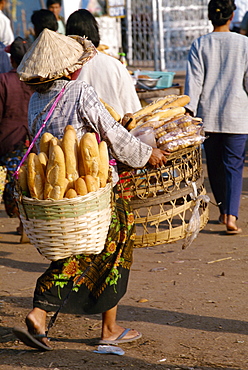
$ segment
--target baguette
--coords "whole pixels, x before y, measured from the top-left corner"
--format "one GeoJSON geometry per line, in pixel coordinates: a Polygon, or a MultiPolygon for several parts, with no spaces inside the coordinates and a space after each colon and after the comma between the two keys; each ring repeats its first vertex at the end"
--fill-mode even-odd
{"type": "Polygon", "coordinates": [[[43,200],[44,198],[44,191],[45,177],[42,165],[41,164],[37,154],[33,153],[28,154],[27,169],[27,175],[28,173],[27,180],[28,186],[31,197],[36,199],[43,200]]]}
{"type": "Polygon", "coordinates": [[[78,146],[76,132],[73,126],[71,125],[67,125],[64,131],[64,135],[62,141],[62,148],[64,153],[65,159],[66,177],[69,181],[69,186],[74,186],[74,181],[78,179],[79,178],[78,161],[78,146]]]}
{"type": "Polygon", "coordinates": [[[75,182],[75,190],[79,196],[80,195],[83,196],[87,194],[88,192],[87,188],[86,183],[83,177],[79,177],[75,182]]]}
{"type": "Polygon", "coordinates": [[[65,198],[70,198],[68,199],[74,198],[78,196],[77,191],[76,193],[75,189],[72,189],[72,188],[68,190],[65,194],[65,198]]]}
{"type": "Polygon", "coordinates": [[[190,102],[190,97],[187,95],[175,95],[174,98],[172,98],[170,102],[164,104],[161,109],[163,110],[172,107],[183,107],[190,102]]]}
{"type": "Polygon", "coordinates": [[[177,116],[181,114],[185,114],[186,111],[184,107],[172,107],[167,109],[158,111],[151,116],[144,120],[147,122],[160,121],[165,119],[170,118],[177,116]]]}
{"type": "Polygon", "coordinates": [[[113,118],[118,122],[122,121],[121,120],[121,116],[115,111],[113,107],[112,107],[107,103],[101,99],[100,100],[101,102],[108,111],[113,118]]]}
{"type": "Polygon", "coordinates": [[[45,152],[40,152],[38,155],[38,157],[41,163],[43,168],[44,174],[46,174],[46,169],[48,161],[48,158],[45,152]]]}
{"type": "Polygon", "coordinates": [[[27,167],[24,165],[23,167],[22,165],[19,171],[18,178],[19,185],[22,191],[22,194],[26,196],[28,196],[29,192],[27,178],[27,167]]]}
{"type": "Polygon", "coordinates": [[[99,144],[99,154],[100,158],[99,165],[99,171],[98,176],[100,180],[100,187],[105,187],[108,179],[109,165],[109,157],[107,145],[105,141],[101,141],[99,144]]]}
{"type": "Polygon", "coordinates": [[[63,151],[60,146],[56,144],[56,140],[52,140],[50,144],[49,153],[49,157],[47,166],[46,179],[44,193],[44,199],[50,198],[55,200],[62,199],[64,194],[65,188],[65,160],[63,151]]]}
{"type": "Polygon", "coordinates": [[[85,182],[87,187],[87,191],[89,192],[93,192],[98,190],[99,188],[98,183],[98,179],[90,175],[86,175],[85,178],[85,182]]]}
{"type": "Polygon", "coordinates": [[[80,147],[80,141],[78,144],[78,162],[79,176],[82,177],[80,176],[85,176],[85,171],[83,161],[82,155],[80,147]]]}
{"type": "Polygon", "coordinates": [[[125,128],[129,131],[136,127],[136,120],[133,115],[134,114],[128,113],[126,113],[123,117],[121,123],[125,128]]]}
{"type": "Polygon", "coordinates": [[[49,152],[50,140],[55,137],[50,133],[48,132],[45,132],[41,137],[39,145],[39,152],[44,152],[47,156],[47,157],[49,156],[49,152]]]}
{"type": "Polygon", "coordinates": [[[93,133],[87,133],[81,138],[80,143],[80,150],[81,152],[85,175],[90,175],[94,177],[98,177],[99,167],[99,161],[100,161],[98,144],[96,139],[96,135],[93,133]]]}
{"type": "Polygon", "coordinates": [[[157,100],[142,108],[138,111],[133,114],[133,117],[137,120],[138,117],[144,116],[152,112],[157,109],[159,109],[165,104],[168,102],[170,102],[172,96],[174,97],[175,95],[168,95],[163,98],[157,99],[157,100]]]}
{"type": "Polygon", "coordinates": [[[182,114],[180,114],[171,118],[170,116],[169,118],[157,121],[147,121],[141,125],[143,126],[141,127],[151,127],[156,130],[160,128],[166,124],[174,122],[176,122],[176,120],[181,118],[185,115],[182,114]]]}

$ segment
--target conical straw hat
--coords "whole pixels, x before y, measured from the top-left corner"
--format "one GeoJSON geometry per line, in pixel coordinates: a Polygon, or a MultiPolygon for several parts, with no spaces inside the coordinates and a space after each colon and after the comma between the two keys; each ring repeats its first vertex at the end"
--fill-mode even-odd
{"type": "Polygon", "coordinates": [[[34,42],[24,56],[17,70],[20,80],[30,83],[39,83],[46,82],[60,78],[64,76],[67,76],[79,69],[96,54],[96,50],[92,42],[79,36],[66,36],[47,29],[44,29],[37,39],[34,42]]]}

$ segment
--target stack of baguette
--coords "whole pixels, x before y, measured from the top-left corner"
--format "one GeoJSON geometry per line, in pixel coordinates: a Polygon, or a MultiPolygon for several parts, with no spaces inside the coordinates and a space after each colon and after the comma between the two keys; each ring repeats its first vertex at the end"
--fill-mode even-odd
{"type": "Polygon", "coordinates": [[[75,129],[69,124],[65,129],[63,137],[61,141],[49,133],[44,133],[41,138],[39,146],[39,154],[31,153],[28,156],[26,165],[22,166],[19,172],[18,180],[23,194],[39,200],[48,199],[52,199],[57,200],[65,198],[73,198],[79,196],[85,195],[90,192],[95,191],[106,186],[109,175],[109,160],[107,144],[103,141],[98,144],[95,133],[86,133],[78,143],[75,129]]]}
{"type": "Polygon", "coordinates": [[[128,114],[123,117],[122,120],[123,125],[129,130],[135,129],[137,135],[139,128],[142,130],[146,127],[151,127],[154,131],[156,142],[158,147],[169,152],[173,152],[193,145],[197,145],[203,142],[204,138],[200,133],[202,129],[201,119],[197,118],[193,118],[187,115],[186,114],[186,110],[184,106],[190,102],[190,97],[186,95],[169,95],[155,101],[141,109],[132,115],[128,114]]]}

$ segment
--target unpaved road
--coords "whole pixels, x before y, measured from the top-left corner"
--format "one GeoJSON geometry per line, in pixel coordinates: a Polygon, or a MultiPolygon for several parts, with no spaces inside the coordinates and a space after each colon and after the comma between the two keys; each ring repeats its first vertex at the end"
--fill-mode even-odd
{"type": "MultiPolygon", "coordinates": [[[[225,235],[224,227],[216,222],[218,215],[217,207],[210,204],[210,221],[190,247],[182,251],[182,241],[150,248],[136,249],[134,253],[135,260],[131,272],[128,292],[119,304],[118,321],[126,327],[132,327],[143,332],[143,337],[136,342],[120,346],[125,352],[124,356],[96,354],[92,351],[98,348],[94,341],[100,337],[101,315],[83,316],[60,314],[50,333],[55,351],[43,353],[29,348],[15,340],[11,328],[16,325],[24,327],[24,318],[32,306],[32,294],[37,277],[46,269],[48,262],[29,244],[19,245],[19,238],[15,233],[18,220],[7,218],[3,205],[0,205],[0,257],[1,287],[0,370],[26,369],[33,370],[116,369],[202,369],[206,370],[227,369],[248,370],[248,324],[247,320],[248,294],[248,172],[248,164],[246,160],[239,224],[243,230],[242,234],[233,236],[225,235]],[[157,267],[165,267],[163,271],[149,271],[157,267]]],[[[209,195],[213,199],[206,178],[206,185],[209,195]]]]}

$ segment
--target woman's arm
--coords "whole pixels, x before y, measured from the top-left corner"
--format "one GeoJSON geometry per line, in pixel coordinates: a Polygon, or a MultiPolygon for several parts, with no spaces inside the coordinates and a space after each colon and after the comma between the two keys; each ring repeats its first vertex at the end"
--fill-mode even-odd
{"type": "Polygon", "coordinates": [[[134,168],[139,168],[144,166],[149,161],[150,164],[157,166],[161,165],[166,162],[165,154],[167,154],[159,149],[154,149],[141,141],[129,133],[122,125],[115,121],[99,100],[94,90],[90,85],[85,90],[82,96],[82,103],[80,106],[80,116],[85,118],[94,131],[98,133],[102,139],[106,142],[114,158],[123,163],[134,168]]]}
{"type": "Polygon", "coordinates": [[[201,63],[198,51],[197,42],[198,40],[192,44],[188,57],[186,69],[185,88],[185,94],[190,96],[190,103],[186,105],[186,109],[191,112],[195,117],[199,101],[202,90],[204,78],[204,72],[202,63],[201,63]]]}

